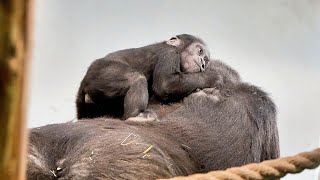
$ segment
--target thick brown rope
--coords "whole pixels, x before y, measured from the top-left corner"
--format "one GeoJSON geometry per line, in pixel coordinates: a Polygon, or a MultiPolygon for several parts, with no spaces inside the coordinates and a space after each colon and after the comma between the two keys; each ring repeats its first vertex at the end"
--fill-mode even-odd
{"type": "Polygon", "coordinates": [[[227,169],[223,171],[212,171],[208,173],[204,174],[196,174],[185,177],[175,177],[170,180],[256,180],[275,179],[280,178],[284,176],[289,173],[291,174],[298,173],[306,169],[313,169],[320,165],[320,148],[318,148],[309,152],[305,152],[298,154],[294,156],[281,158],[277,159],[264,161],[260,163],[256,163],[245,165],[241,167],[236,167],[227,169]]]}

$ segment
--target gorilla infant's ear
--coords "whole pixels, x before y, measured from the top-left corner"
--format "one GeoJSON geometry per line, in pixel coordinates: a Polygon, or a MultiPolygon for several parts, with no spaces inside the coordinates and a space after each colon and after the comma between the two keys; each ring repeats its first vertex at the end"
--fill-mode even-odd
{"type": "Polygon", "coordinates": [[[167,39],[167,44],[170,45],[177,47],[178,46],[182,45],[182,40],[181,40],[177,37],[175,36],[173,37],[168,40],[167,39]]]}

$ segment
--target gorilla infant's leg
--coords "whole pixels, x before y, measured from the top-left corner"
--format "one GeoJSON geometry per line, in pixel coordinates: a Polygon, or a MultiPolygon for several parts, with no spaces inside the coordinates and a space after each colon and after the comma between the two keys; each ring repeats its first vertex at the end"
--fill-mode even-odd
{"type": "Polygon", "coordinates": [[[147,80],[145,76],[137,72],[133,69],[124,64],[115,63],[106,65],[103,70],[87,74],[84,79],[80,88],[78,97],[77,102],[78,111],[78,117],[82,118],[93,117],[98,114],[96,111],[99,110],[103,113],[99,113],[100,116],[108,115],[114,110],[122,113],[116,113],[117,117],[122,116],[122,119],[125,120],[131,117],[134,117],[145,111],[147,107],[149,95],[148,92],[148,84],[147,80]],[[84,111],[88,111],[90,114],[90,109],[93,113],[93,116],[80,116],[84,111]],[[117,107],[122,110],[117,110],[116,106],[117,107]],[[79,108],[85,106],[81,109],[79,108]]]}
{"type": "Polygon", "coordinates": [[[136,121],[146,121],[155,120],[157,116],[156,115],[152,110],[146,110],[147,108],[149,96],[148,91],[148,85],[147,80],[144,76],[140,75],[136,75],[131,79],[129,80],[131,83],[130,87],[125,96],[124,101],[124,114],[123,119],[126,119],[136,121]]]}
{"type": "Polygon", "coordinates": [[[138,114],[146,109],[148,102],[149,95],[148,94],[148,88],[147,81],[145,77],[141,75],[136,75],[129,79],[131,85],[130,85],[129,89],[126,94],[124,100],[124,114],[123,118],[126,119],[137,116],[138,114]]]}

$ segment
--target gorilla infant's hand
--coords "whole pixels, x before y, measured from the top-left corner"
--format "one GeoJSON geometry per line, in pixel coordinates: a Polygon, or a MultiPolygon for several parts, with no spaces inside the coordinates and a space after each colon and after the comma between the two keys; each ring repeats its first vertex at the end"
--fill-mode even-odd
{"type": "Polygon", "coordinates": [[[227,86],[229,88],[234,87],[241,83],[241,79],[238,73],[233,69],[224,63],[219,60],[213,59],[208,62],[208,63],[204,73],[206,77],[207,86],[211,87],[215,87],[221,90],[225,90],[227,86]]]}
{"type": "Polygon", "coordinates": [[[204,72],[205,76],[204,75],[205,83],[209,86],[207,87],[217,88],[219,89],[223,87],[224,83],[224,79],[223,75],[222,75],[214,70],[215,69],[208,69],[204,72]]]}
{"type": "Polygon", "coordinates": [[[145,110],[137,115],[138,116],[128,118],[127,121],[143,122],[154,121],[159,121],[158,116],[154,111],[150,109],[147,109],[145,110]]]}
{"type": "Polygon", "coordinates": [[[202,90],[198,89],[197,88],[197,92],[192,94],[192,98],[200,99],[204,100],[205,99],[210,100],[210,101],[215,103],[223,101],[225,99],[222,94],[221,94],[219,89],[215,88],[206,88],[202,90]]]}

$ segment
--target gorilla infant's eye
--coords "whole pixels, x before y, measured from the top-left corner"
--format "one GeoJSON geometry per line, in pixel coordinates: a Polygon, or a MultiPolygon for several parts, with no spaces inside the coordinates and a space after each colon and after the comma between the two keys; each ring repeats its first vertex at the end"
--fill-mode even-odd
{"type": "Polygon", "coordinates": [[[200,55],[203,54],[203,51],[201,47],[199,50],[199,53],[200,55]]]}

